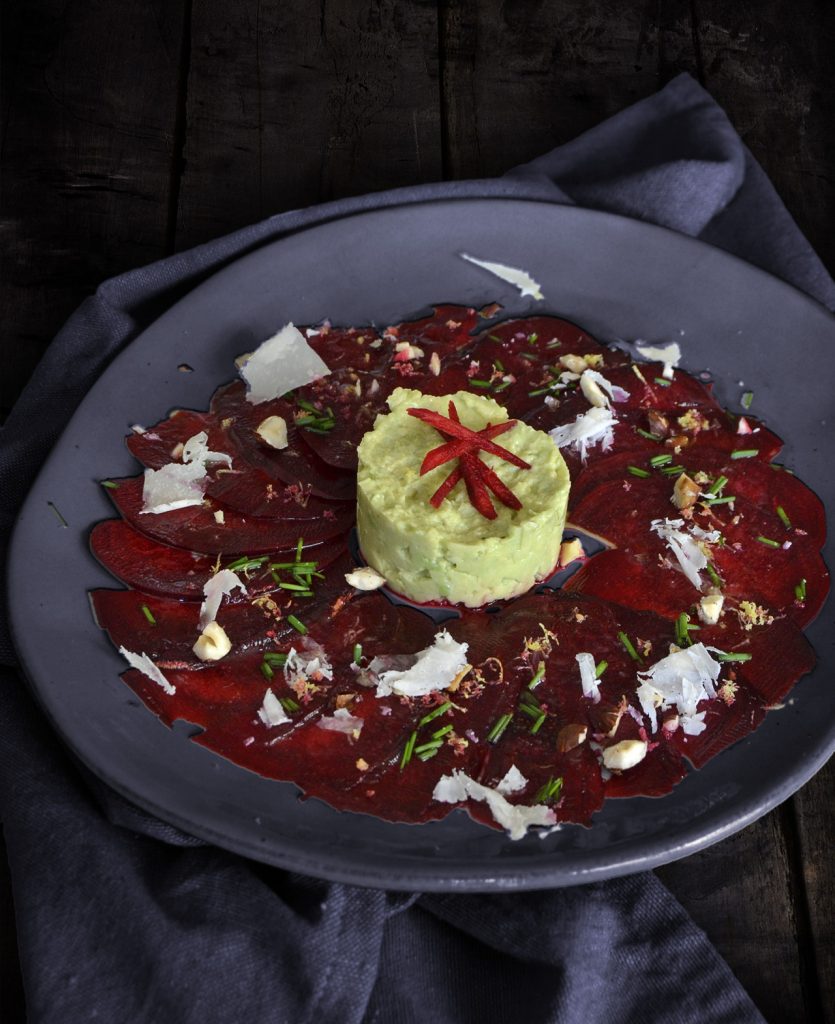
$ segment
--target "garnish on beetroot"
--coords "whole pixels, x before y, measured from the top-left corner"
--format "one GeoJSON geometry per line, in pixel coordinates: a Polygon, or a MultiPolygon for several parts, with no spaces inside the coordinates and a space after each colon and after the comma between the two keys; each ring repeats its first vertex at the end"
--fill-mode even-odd
{"type": "Polygon", "coordinates": [[[515,420],[488,426],[479,431],[470,430],[461,423],[455,404],[449,400],[449,418],[429,409],[409,408],[406,412],[436,429],[450,440],[427,453],[421,466],[420,475],[425,474],[456,457],[459,463],[430,498],[430,504],[438,508],[460,480],[464,480],[470,502],[483,517],[494,520],[497,514],[489,495],[488,488],[505,506],[518,510],[523,507],[521,501],[502,481],[498,474],[479,459],[479,451],[483,450],[499,457],[522,469],[530,469],[532,465],[506,449],[492,442],[492,438],[513,428],[516,424],[515,420]]]}

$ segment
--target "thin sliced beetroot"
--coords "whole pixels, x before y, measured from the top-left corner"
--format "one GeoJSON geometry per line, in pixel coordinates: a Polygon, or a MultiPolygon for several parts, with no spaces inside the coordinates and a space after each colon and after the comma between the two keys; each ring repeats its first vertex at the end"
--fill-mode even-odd
{"type": "Polygon", "coordinates": [[[116,479],[117,488],[109,491],[109,495],[126,521],[138,531],[161,543],[207,554],[236,554],[242,549],[252,555],[293,549],[301,536],[306,544],[317,544],[345,534],[353,523],[353,508],[343,503],[334,503],[326,508],[321,518],[300,520],[247,517],[221,506],[208,497],[202,504],[157,514],[142,513],[143,477],[116,479]],[[215,511],[223,511],[224,523],[217,523],[214,516],[215,511]]]}
{"type": "MultiPolygon", "coordinates": [[[[396,383],[389,378],[382,378],[360,371],[342,369],[297,390],[296,398],[314,407],[320,415],[333,413],[334,426],[323,433],[297,424],[298,434],[306,445],[325,463],[339,469],[355,472],[357,467],[357,448],[364,434],[372,428],[377,415],[387,410],[386,401],[396,383]]],[[[306,410],[301,410],[300,416],[304,416],[306,410]]]]}
{"type": "Polygon", "coordinates": [[[335,501],[350,501],[355,497],[355,479],[353,475],[337,469],[321,461],[301,439],[294,418],[300,411],[293,403],[281,398],[253,405],[246,400],[246,389],[242,382],[237,381],[219,388],[213,396],[211,408],[227,432],[230,452],[238,456],[265,473],[274,480],[289,486],[309,490],[316,496],[335,501]],[[288,445],[285,449],[276,449],[267,444],[257,433],[257,429],[264,420],[273,416],[280,416],[287,425],[288,445]]]}
{"type": "MultiPolygon", "coordinates": [[[[114,519],[98,522],[91,534],[90,541],[92,553],[115,577],[127,585],[148,594],[190,600],[202,600],[203,586],[214,573],[218,557],[160,544],[134,529],[122,520],[114,519]]],[[[337,537],[317,545],[302,548],[302,560],[316,560],[318,570],[325,569],[348,550],[345,538],[337,537]]],[[[247,586],[252,595],[275,589],[275,580],[265,568],[250,574],[247,586]]],[[[225,556],[221,564],[224,568],[250,553],[236,552],[225,556]]],[[[294,548],[285,553],[293,560],[296,552],[294,548]]]]}

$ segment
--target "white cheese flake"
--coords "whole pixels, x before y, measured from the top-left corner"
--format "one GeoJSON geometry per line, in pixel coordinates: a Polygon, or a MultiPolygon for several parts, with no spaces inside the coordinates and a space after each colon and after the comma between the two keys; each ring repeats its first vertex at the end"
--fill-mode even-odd
{"type": "Polygon", "coordinates": [[[528,784],[528,780],[513,763],[504,776],[496,785],[496,791],[505,796],[524,790],[528,784]]]}
{"type": "Polygon", "coordinates": [[[638,671],[638,678],[642,681],[637,689],[637,696],[643,710],[649,719],[654,733],[658,729],[657,712],[675,706],[683,732],[689,735],[697,735],[705,729],[704,712],[697,712],[697,706],[702,701],[716,698],[716,683],[721,671],[721,664],[713,659],[710,652],[720,653],[717,649],[698,643],[672,653],[645,671],[638,671]]]}
{"type": "Polygon", "coordinates": [[[369,666],[370,671],[377,674],[377,697],[389,696],[393,693],[401,696],[412,697],[423,696],[436,691],[446,689],[457,677],[462,668],[468,664],[466,657],[468,643],[457,643],[446,629],[436,633],[433,645],[415,655],[412,666],[402,670],[393,669],[377,673],[380,663],[376,657],[369,666]]]}
{"type": "Polygon", "coordinates": [[[708,558],[703,549],[704,544],[714,543],[720,539],[719,531],[706,531],[697,526],[690,524],[689,533],[683,530],[684,519],[656,519],[651,522],[651,529],[666,543],[675,556],[685,576],[697,589],[701,589],[703,583],[700,573],[708,564],[708,558]]]}
{"type": "Polygon", "coordinates": [[[342,708],[334,711],[333,716],[321,716],[317,722],[317,727],[327,731],[339,732],[357,738],[364,725],[364,719],[353,715],[346,709],[342,708]]]}
{"type": "Polygon", "coordinates": [[[524,270],[496,262],[481,260],[464,253],[460,253],[461,258],[488,271],[503,280],[511,284],[519,290],[522,297],[530,296],[537,301],[542,301],[544,297],[539,284],[524,270]]]}
{"type": "Polygon", "coordinates": [[[370,591],[375,590],[386,584],[386,579],[370,566],[366,566],[345,574],[345,580],[351,586],[362,591],[370,591]]]}
{"type": "Polygon", "coordinates": [[[176,688],[163,674],[154,663],[144,652],[140,655],[130,651],[120,645],[119,652],[128,662],[132,667],[160,686],[167,694],[172,695],[176,692],[176,688]]]}
{"type": "Polygon", "coordinates": [[[628,400],[630,393],[622,388],[613,384],[600,373],[592,369],[585,369],[580,378],[580,387],[583,394],[593,407],[602,408],[611,408],[611,402],[622,402],[628,400]]]}
{"type": "Polygon", "coordinates": [[[208,624],[216,620],[223,596],[230,596],[235,589],[240,589],[244,595],[248,592],[243,582],[236,573],[228,569],[222,569],[209,578],[203,587],[204,599],[200,609],[198,626],[201,631],[205,630],[208,624]]]}
{"type": "Polygon", "coordinates": [[[499,790],[482,785],[460,770],[454,770],[451,774],[440,778],[433,792],[433,799],[440,802],[451,803],[459,803],[469,799],[486,802],[495,821],[505,829],[512,840],[518,840],[524,837],[531,826],[554,825],[556,821],[555,812],[544,804],[529,806],[511,804],[499,790]]]}
{"type": "Polygon", "coordinates": [[[673,368],[678,366],[681,358],[681,350],[678,342],[672,342],[662,346],[645,345],[638,342],[635,346],[640,355],[648,360],[664,363],[662,375],[665,379],[673,379],[674,375],[673,368]]]}
{"type": "Polygon", "coordinates": [[[579,454],[584,463],[587,458],[588,449],[600,443],[603,451],[608,451],[614,441],[613,429],[617,421],[608,409],[593,407],[587,412],[579,415],[572,423],[559,426],[549,431],[549,435],[559,448],[570,447],[579,454]]]}
{"type": "Polygon", "coordinates": [[[322,646],[309,638],[304,638],[302,642],[303,650],[299,651],[292,647],[288,653],[283,669],[285,680],[290,687],[299,682],[316,682],[322,679],[332,680],[333,676],[332,666],[322,646]]]}
{"type": "Polygon", "coordinates": [[[596,663],[592,654],[587,652],[582,652],[575,655],[575,659],[579,666],[582,690],[584,696],[590,698],[596,703],[600,701],[600,694],[599,685],[596,673],[596,663]]]}
{"type": "Polygon", "coordinates": [[[290,721],[289,717],[285,711],[280,701],[273,692],[271,688],[268,688],[265,693],[261,707],[258,710],[258,716],[261,720],[268,728],[276,726],[290,721]]]}
{"type": "Polygon", "coordinates": [[[307,384],[330,373],[329,368],[308,343],[304,336],[291,322],[262,343],[246,360],[240,368],[240,373],[248,386],[246,398],[252,404],[259,404],[279,397],[294,389],[307,384]]]}
{"type": "Polygon", "coordinates": [[[226,453],[214,452],[208,449],[208,436],[206,432],[200,432],[187,440],[179,451],[183,462],[172,462],[157,470],[145,469],[143,485],[143,507],[139,514],[156,514],[202,504],[208,467],[212,463],[224,462],[231,467],[231,456],[226,453]]]}

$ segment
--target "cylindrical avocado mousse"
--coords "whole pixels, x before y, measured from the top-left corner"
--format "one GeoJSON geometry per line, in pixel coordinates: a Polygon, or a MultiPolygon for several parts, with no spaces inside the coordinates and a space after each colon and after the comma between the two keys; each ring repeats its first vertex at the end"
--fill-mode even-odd
{"type": "Polygon", "coordinates": [[[460,480],[437,508],[429,500],[459,463],[455,458],[420,476],[420,468],[426,454],[449,440],[434,427],[407,413],[410,408],[428,409],[447,417],[452,399],[462,424],[474,431],[509,420],[505,409],[492,399],[465,392],[442,396],[425,395],[416,390],[397,388],[387,401],[391,412],[379,415],[372,430],[365,434],[360,445],[357,485],[357,525],[361,552],[366,561],[384,577],[391,589],[418,603],[445,601],[478,608],[492,601],[517,596],[549,576],[557,564],[564,526],[570,483],[568,470],[558,448],[547,434],[518,421],[494,441],[530,465],[525,470],[494,454],[480,451],[478,456],[517,497],[522,507],[513,510],[490,493],[497,517],[487,518],[471,503],[464,480],[460,480]]]}

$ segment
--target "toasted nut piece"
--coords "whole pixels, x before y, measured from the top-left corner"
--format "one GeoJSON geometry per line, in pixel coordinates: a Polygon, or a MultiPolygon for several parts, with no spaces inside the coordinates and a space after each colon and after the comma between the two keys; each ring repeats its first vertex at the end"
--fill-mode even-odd
{"type": "Polygon", "coordinates": [[[568,354],[560,357],[559,362],[564,368],[574,373],[581,374],[587,369],[587,364],[585,359],[581,356],[574,354],[568,354]]]}
{"type": "Polygon", "coordinates": [[[627,704],[624,698],[617,707],[610,707],[601,713],[600,720],[600,731],[605,731],[610,738],[615,735],[625,712],[627,704]]]}
{"type": "Polygon", "coordinates": [[[679,509],[684,509],[692,507],[696,502],[700,493],[700,486],[685,473],[682,473],[677,479],[674,485],[672,500],[673,504],[679,509]]]}
{"type": "Polygon", "coordinates": [[[215,522],[219,525],[225,525],[225,515],[223,510],[219,509],[214,512],[214,516],[215,522]]]}
{"type": "Polygon", "coordinates": [[[609,404],[608,398],[600,386],[587,373],[583,373],[580,379],[580,387],[583,394],[591,406],[599,408],[606,408],[609,404]]]}
{"type": "Polygon", "coordinates": [[[701,598],[698,610],[699,618],[706,624],[711,625],[715,625],[721,616],[725,597],[721,594],[710,594],[701,598]]]}
{"type": "Polygon", "coordinates": [[[430,355],[429,367],[430,371],[434,376],[438,376],[440,374],[441,364],[439,354],[435,351],[430,355]]]}
{"type": "Polygon", "coordinates": [[[337,695],[335,702],[337,710],[348,707],[356,697],[356,694],[352,693],[343,694],[337,695]]]}
{"type": "Polygon", "coordinates": [[[194,645],[193,650],[196,656],[203,661],[218,661],[231,651],[231,642],[222,626],[215,621],[211,621],[205,628],[194,645]]]}
{"type": "Polygon", "coordinates": [[[563,567],[585,556],[585,552],[579,537],[574,539],[561,543],[559,558],[559,567],[563,567]]]}
{"type": "Polygon", "coordinates": [[[360,757],[356,761],[355,765],[358,770],[364,772],[369,769],[369,764],[364,758],[360,757]]]}
{"type": "Polygon", "coordinates": [[[586,740],[588,729],[585,724],[572,723],[563,727],[558,733],[556,743],[556,748],[559,753],[565,753],[579,746],[586,740]]]}
{"type": "Polygon", "coordinates": [[[647,418],[649,426],[649,431],[653,436],[661,438],[666,436],[669,431],[669,422],[668,418],[656,410],[649,410],[647,414],[647,418]]]}
{"type": "Polygon", "coordinates": [[[672,447],[677,451],[682,448],[687,446],[690,442],[690,438],[686,435],[682,434],[678,434],[667,438],[665,444],[672,447]]]}
{"type": "Polygon", "coordinates": [[[625,771],[641,762],[647,754],[648,745],[646,741],[641,740],[628,739],[619,742],[603,750],[602,755],[604,767],[613,771],[625,771]]]}
{"type": "Polygon", "coordinates": [[[345,580],[351,586],[359,590],[365,591],[369,591],[377,589],[384,585],[386,581],[382,576],[369,566],[365,566],[345,574],[345,580]]]}
{"type": "Polygon", "coordinates": [[[277,416],[271,416],[263,420],[256,429],[258,436],[269,446],[276,449],[283,449],[288,447],[288,443],[287,424],[283,417],[277,416]]]}
{"type": "Polygon", "coordinates": [[[673,713],[673,714],[667,717],[662,723],[662,730],[669,733],[673,733],[678,729],[680,722],[678,714],[673,713]]]}

